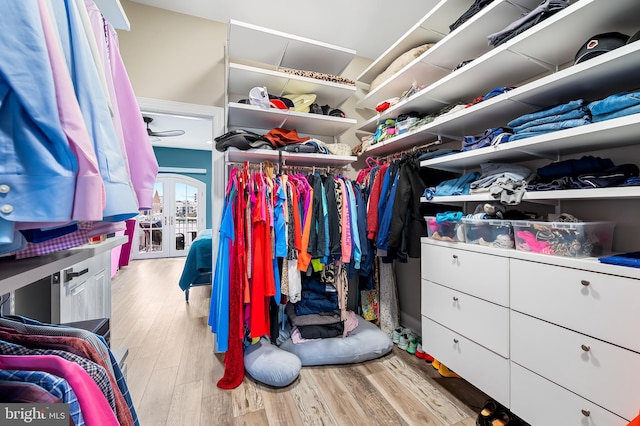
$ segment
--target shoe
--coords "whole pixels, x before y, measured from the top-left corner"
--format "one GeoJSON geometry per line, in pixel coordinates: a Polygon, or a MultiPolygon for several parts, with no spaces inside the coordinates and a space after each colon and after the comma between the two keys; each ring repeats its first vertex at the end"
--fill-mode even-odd
{"type": "Polygon", "coordinates": [[[393,330],[392,335],[392,342],[397,345],[399,342],[401,334],[402,334],[403,330],[402,328],[397,328],[393,330]]]}
{"type": "Polygon", "coordinates": [[[407,333],[402,333],[399,339],[398,346],[398,348],[403,350],[407,350],[409,342],[409,337],[407,333]]]}
{"type": "Polygon", "coordinates": [[[437,370],[440,368],[441,363],[436,359],[435,358],[432,362],[432,366],[437,370]]]}
{"type": "Polygon", "coordinates": [[[411,354],[415,354],[417,349],[418,339],[417,337],[413,337],[408,340],[407,352],[411,354]]]}
{"type": "Polygon", "coordinates": [[[423,351],[421,343],[419,342],[416,347],[416,351],[415,353],[416,357],[417,357],[421,359],[425,359],[425,352],[423,351]]]}
{"type": "MultiPolygon", "coordinates": [[[[452,371],[447,367],[444,364],[440,363],[440,367],[438,368],[438,372],[441,376],[446,377],[460,378],[462,377],[452,371]]],[[[499,426],[499,424],[494,425],[492,423],[491,426],[499,426]]]]}
{"type": "Polygon", "coordinates": [[[497,412],[498,406],[496,402],[492,400],[487,400],[484,404],[476,419],[476,426],[492,426],[490,422],[493,419],[497,412]]]}
{"type": "Polygon", "coordinates": [[[515,426],[515,422],[512,422],[512,419],[511,414],[505,411],[499,411],[490,421],[487,426],[515,426]]]}

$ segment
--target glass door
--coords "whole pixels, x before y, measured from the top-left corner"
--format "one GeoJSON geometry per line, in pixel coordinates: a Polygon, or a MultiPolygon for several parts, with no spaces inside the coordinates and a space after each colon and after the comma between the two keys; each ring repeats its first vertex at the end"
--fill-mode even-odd
{"type": "Polygon", "coordinates": [[[186,256],[193,240],[204,227],[205,222],[206,186],[203,182],[181,175],[160,175],[155,182],[152,209],[143,211],[137,216],[137,222],[134,237],[134,244],[132,258],[137,259],[186,256]]]}

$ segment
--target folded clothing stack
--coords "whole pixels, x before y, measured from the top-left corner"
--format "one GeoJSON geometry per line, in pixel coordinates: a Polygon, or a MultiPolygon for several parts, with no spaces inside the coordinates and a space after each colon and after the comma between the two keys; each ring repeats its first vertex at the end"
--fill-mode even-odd
{"type": "Polygon", "coordinates": [[[569,128],[576,127],[591,123],[591,112],[582,98],[531,113],[525,114],[511,121],[506,125],[513,129],[513,134],[508,140],[512,141],[540,135],[569,128]]]}

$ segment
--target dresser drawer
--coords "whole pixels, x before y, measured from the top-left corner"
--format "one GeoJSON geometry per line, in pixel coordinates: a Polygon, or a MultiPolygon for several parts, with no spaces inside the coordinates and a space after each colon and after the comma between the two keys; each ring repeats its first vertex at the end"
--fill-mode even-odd
{"type": "Polygon", "coordinates": [[[640,354],[627,350],[526,315],[511,311],[511,360],[533,371],[567,389],[623,417],[630,419],[636,416],[640,407],[640,389],[637,385],[640,381],[640,354]]]}
{"type": "Polygon", "coordinates": [[[612,343],[624,347],[640,352],[640,341],[638,337],[640,326],[640,310],[637,306],[640,295],[640,280],[618,277],[604,274],[527,261],[511,259],[511,308],[612,343]]]}
{"type": "Polygon", "coordinates": [[[509,360],[483,347],[422,315],[422,343],[425,350],[452,370],[456,372],[466,380],[505,406],[509,407],[509,360]]]}
{"type": "Polygon", "coordinates": [[[539,425],[588,426],[626,426],[628,421],[579,396],[512,362],[511,367],[511,411],[528,423],[535,426],[539,425]]]}
{"type": "Polygon", "coordinates": [[[473,341],[507,358],[509,357],[509,309],[467,294],[422,279],[421,304],[421,311],[423,315],[451,329],[473,341]]]}
{"type": "Polygon", "coordinates": [[[421,253],[421,274],[422,278],[481,298],[508,307],[509,295],[509,262],[508,258],[454,248],[432,245],[423,243],[421,253]]]}

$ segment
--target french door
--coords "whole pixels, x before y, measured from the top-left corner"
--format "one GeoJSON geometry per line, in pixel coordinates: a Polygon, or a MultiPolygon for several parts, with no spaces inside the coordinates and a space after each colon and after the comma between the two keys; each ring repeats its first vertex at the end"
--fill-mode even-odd
{"type": "Polygon", "coordinates": [[[192,242],[205,227],[206,185],[202,182],[186,176],[171,174],[160,174],[154,186],[153,205],[151,210],[142,211],[137,217],[132,250],[132,259],[138,259],[185,256],[188,252],[192,242]]]}

